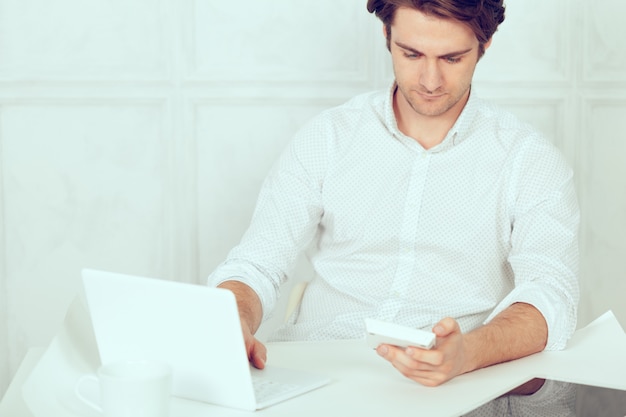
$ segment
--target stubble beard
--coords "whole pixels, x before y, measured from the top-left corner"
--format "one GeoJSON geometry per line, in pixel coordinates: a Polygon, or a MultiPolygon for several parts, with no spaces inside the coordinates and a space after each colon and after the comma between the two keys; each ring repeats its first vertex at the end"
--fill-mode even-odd
{"type": "Polygon", "coordinates": [[[412,89],[407,92],[399,85],[398,89],[409,106],[419,115],[427,117],[436,117],[445,114],[462,100],[466,98],[470,88],[471,83],[458,94],[454,96],[442,91],[429,92],[422,89],[416,90],[412,89]],[[420,94],[427,95],[433,95],[436,97],[431,102],[420,94]]]}

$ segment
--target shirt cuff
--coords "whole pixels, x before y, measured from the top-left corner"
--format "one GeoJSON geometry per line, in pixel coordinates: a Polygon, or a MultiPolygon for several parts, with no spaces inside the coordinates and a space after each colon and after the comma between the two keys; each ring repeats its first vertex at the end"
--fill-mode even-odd
{"type": "Polygon", "coordinates": [[[207,279],[207,285],[215,287],[226,281],[235,281],[240,282],[250,287],[258,296],[260,300],[263,312],[262,322],[270,318],[275,307],[279,295],[278,288],[254,266],[244,263],[240,263],[226,262],[218,267],[207,279]]]}
{"type": "Polygon", "coordinates": [[[563,350],[566,346],[567,342],[573,333],[576,327],[577,315],[577,307],[576,303],[565,295],[560,295],[558,291],[547,289],[545,284],[529,283],[516,288],[507,295],[496,307],[484,322],[485,325],[496,316],[514,303],[525,303],[534,306],[543,316],[546,322],[548,329],[548,338],[545,350],[563,350]]]}

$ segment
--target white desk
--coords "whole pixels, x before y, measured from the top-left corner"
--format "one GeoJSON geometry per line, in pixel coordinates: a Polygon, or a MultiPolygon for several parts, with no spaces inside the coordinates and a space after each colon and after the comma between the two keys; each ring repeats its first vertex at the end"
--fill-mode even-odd
{"type": "MultiPolygon", "coordinates": [[[[329,342],[268,344],[268,362],[273,365],[313,371],[330,376],[332,381],[329,385],[296,398],[257,412],[258,416],[333,416],[337,415],[380,416],[406,414],[426,416],[454,416],[475,408],[525,381],[523,377],[513,375],[503,378],[491,378],[488,371],[484,376],[460,377],[438,388],[427,388],[402,377],[392,366],[381,358],[372,350],[367,348],[363,340],[329,342]]],[[[211,407],[211,413],[207,413],[207,406],[182,401],[175,403],[178,413],[171,417],[230,416],[249,415],[249,413],[211,407]]]]}
{"type": "MultiPolygon", "coordinates": [[[[313,371],[331,376],[331,384],[317,390],[253,414],[260,416],[300,416],[349,415],[372,416],[405,414],[448,417],[459,415],[481,405],[536,376],[564,381],[626,390],[626,366],[621,359],[626,349],[626,336],[613,316],[605,316],[575,334],[567,350],[560,352],[547,352],[462,375],[437,388],[423,387],[404,378],[372,350],[366,347],[364,340],[268,344],[268,364],[313,371]]],[[[0,417],[92,417],[97,415],[80,403],[73,394],[74,383],[82,374],[94,371],[98,364],[95,343],[91,339],[89,326],[85,324],[80,314],[69,314],[64,327],[44,353],[35,367],[36,352],[28,356],[0,406],[0,417]],[[9,407],[18,407],[27,403],[30,414],[16,408],[9,413],[9,407]],[[23,404],[17,397],[23,395],[23,404]]],[[[173,398],[171,417],[231,416],[251,416],[247,412],[173,398]]]]}
{"type": "MultiPolygon", "coordinates": [[[[471,378],[462,376],[441,387],[433,389],[418,385],[403,377],[373,351],[364,346],[363,340],[311,343],[284,343],[268,345],[269,362],[273,365],[310,370],[331,376],[332,381],[329,385],[296,398],[259,411],[254,414],[260,416],[284,416],[289,415],[308,416],[341,415],[379,416],[414,411],[420,415],[437,416],[455,416],[478,406],[524,381],[523,377],[512,375],[497,378],[488,371],[481,375],[474,373],[471,378]]],[[[78,360],[73,367],[66,367],[73,359],[66,356],[67,363],[60,367],[59,343],[54,342],[42,356],[43,349],[31,350],[14,379],[0,408],[0,417],[40,417],[53,415],[57,417],[91,417],[96,415],[72,396],[73,385],[76,379],[85,372],[78,360]],[[28,377],[35,370],[38,382],[28,381],[28,377]],[[22,394],[22,387],[27,382],[31,385],[22,394]],[[37,369],[37,360],[42,360],[37,369]]],[[[181,399],[173,398],[171,417],[232,416],[250,416],[250,413],[181,399]]]]}

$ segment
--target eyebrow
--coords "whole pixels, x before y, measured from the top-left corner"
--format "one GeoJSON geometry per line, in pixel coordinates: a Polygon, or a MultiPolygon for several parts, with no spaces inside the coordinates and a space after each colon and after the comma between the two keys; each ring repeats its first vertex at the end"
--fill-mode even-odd
{"type": "MultiPolygon", "coordinates": [[[[469,48],[464,50],[451,52],[440,56],[437,57],[439,58],[449,58],[458,56],[463,55],[473,50],[473,48],[469,48]]],[[[399,47],[413,53],[420,55],[424,55],[423,53],[411,47],[400,42],[394,41],[395,44],[399,47]]]]}

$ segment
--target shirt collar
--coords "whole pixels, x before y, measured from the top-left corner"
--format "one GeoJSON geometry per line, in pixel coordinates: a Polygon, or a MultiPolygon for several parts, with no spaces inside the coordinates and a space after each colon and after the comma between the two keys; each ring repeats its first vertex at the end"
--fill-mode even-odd
{"type": "MultiPolygon", "coordinates": [[[[471,124],[477,111],[478,99],[471,90],[466,104],[456,121],[442,142],[436,146],[428,150],[428,152],[441,152],[450,149],[464,141],[469,135],[471,124]]],[[[393,107],[393,98],[397,88],[395,80],[389,89],[385,103],[385,122],[390,132],[397,138],[406,138],[419,145],[414,139],[408,137],[399,130],[393,107]]]]}

